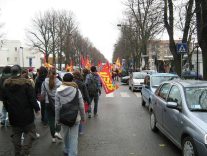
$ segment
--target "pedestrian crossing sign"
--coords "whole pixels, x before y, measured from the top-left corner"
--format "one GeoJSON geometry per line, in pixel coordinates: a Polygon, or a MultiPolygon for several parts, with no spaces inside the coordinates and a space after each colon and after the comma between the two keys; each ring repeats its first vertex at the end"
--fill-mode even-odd
{"type": "Polygon", "coordinates": [[[187,53],[187,43],[178,43],[177,46],[177,51],[178,55],[180,53],[187,53]]]}

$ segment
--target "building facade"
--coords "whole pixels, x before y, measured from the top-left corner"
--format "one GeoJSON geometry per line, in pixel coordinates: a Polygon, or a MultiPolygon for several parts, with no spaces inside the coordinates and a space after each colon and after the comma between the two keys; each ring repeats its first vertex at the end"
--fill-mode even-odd
{"type": "Polygon", "coordinates": [[[42,56],[40,52],[36,49],[29,48],[27,47],[23,47],[20,41],[16,40],[2,40],[0,43],[1,43],[0,48],[0,66],[12,65],[17,64],[21,66],[22,67],[30,67],[39,68],[41,65],[41,60],[42,56]]]}

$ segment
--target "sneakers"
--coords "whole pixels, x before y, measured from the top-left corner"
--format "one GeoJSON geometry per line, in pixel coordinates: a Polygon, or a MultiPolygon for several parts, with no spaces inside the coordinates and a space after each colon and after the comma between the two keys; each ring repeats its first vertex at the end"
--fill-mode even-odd
{"type": "Polygon", "coordinates": [[[38,133],[36,133],[36,138],[39,138],[40,136],[40,134],[38,133]]]}
{"type": "Polygon", "coordinates": [[[91,118],[91,113],[88,113],[88,118],[91,118]]]}
{"type": "Polygon", "coordinates": [[[63,139],[61,135],[61,134],[56,132],[54,136],[58,139],[61,140],[63,139]]]}
{"type": "Polygon", "coordinates": [[[56,143],[56,138],[52,138],[52,143],[56,143]]]}

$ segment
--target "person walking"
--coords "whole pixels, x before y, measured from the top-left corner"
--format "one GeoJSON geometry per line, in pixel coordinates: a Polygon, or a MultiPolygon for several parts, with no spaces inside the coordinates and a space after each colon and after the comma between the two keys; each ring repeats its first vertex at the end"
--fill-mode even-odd
{"type": "MultiPolygon", "coordinates": [[[[23,69],[25,70],[22,70],[21,77],[26,79],[30,80],[31,83],[33,88],[35,88],[35,84],[33,78],[32,79],[29,75],[29,73],[27,69],[23,69]]],[[[40,136],[40,134],[36,132],[36,137],[39,138],[40,136]]]]}
{"type": "MultiPolygon", "coordinates": [[[[70,73],[66,73],[63,77],[63,83],[57,90],[55,100],[55,104],[56,114],[55,118],[57,124],[60,124],[62,120],[61,121],[61,118],[65,114],[62,112],[63,108],[67,108],[69,109],[64,111],[70,113],[68,114],[72,114],[76,113],[76,115],[73,121],[73,125],[68,125],[64,123],[63,123],[64,143],[64,154],[68,156],[77,156],[78,154],[78,132],[79,124],[80,122],[84,123],[85,121],[85,116],[84,105],[82,96],[81,92],[78,88],[77,84],[75,82],[71,82],[73,81],[73,75],[70,73]],[[73,108],[77,107],[77,112],[74,112],[75,109],[71,109],[70,105],[74,107],[73,108]]],[[[71,119],[68,116],[67,119],[71,119]]]]}
{"type": "Polygon", "coordinates": [[[32,147],[32,142],[36,137],[36,133],[34,121],[34,110],[38,116],[40,113],[40,108],[35,97],[35,93],[30,80],[23,78],[21,78],[21,68],[19,65],[15,65],[11,67],[11,77],[7,79],[4,83],[3,92],[3,100],[6,110],[8,111],[9,121],[12,126],[12,139],[15,149],[15,156],[29,156],[31,147],[32,147]],[[21,139],[21,138],[24,133],[24,139],[22,144],[21,139]]]}
{"type": "MultiPolygon", "coordinates": [[[[90,99],[89,97],[87,88],[79,71],[77,70],[73,72],[74,79],[73,80],[78,86],[78,87],[81,92],[83,98],[85,110],[90,107],[90,99]]],[[[83,134],[84,124],[80,123],[79,130],[79,134],[83,134]]],[[[85,113],[87,113],[86,110],[85,113]]]]}
{"type": "MultiPolygon", "coordinates": [[[[3,91],[3,85],[6,79],[9,79],[7,78],[11,77],[11,68],[10,66],[6,66],[6,68],[5,66],[2,72],[2,75],[0,79],[0,101],[3,101],[2,93],[3,91]]],[[[6,126],[8,124],[7,117],[7,112],[5,108],[4,103],[2,109],[2,114],[0,120],[1,118],[1,124],[2,126],[6,126]]]]}
{"type": "MultiPolygon", "coordinates": [[[[98,103],[99,97],[101,94],[101,80],[98,74],[97,75],[97,70],[95,66],[92,66],[91,69],[91,73],[86,76],[86,80],[85,83],[87,87],[90,99],[90,105],[91,103],[90,107],[92,105],[92,101],[94,100],[94,108],[93,110],[94,116],[95,118],[98,114],[97,115],[98,107],[98,103]]],[[[91,118],[92,107],[89,108],[89,111],[88,118],[91,118]]]]}
{"type": "Polygon", "coordinates": [[[57,125],[55,125],[55,94],[57,89],[62,83],[56,76],[56,71],[55,69],[51,69],[49,72],[48,76],[42,84],[41,94],[44,98],[45,99],[45,103],[46,109],[45,107],[46,115],[50,129],[51,134],[52,138],[52,142],[55,143],[57,138],[61,140],[62,138],[62,137],[59,132],[60,132],[61,128],[61,126],[57,125]]]}
{"type": "Polygon", "coordinates": [[[41,108],[41,120],[43,124],[43,125],[47,125],[47,119],[45,113],[46,115],[45,108],[45,100],[41,98],[41,90],[42,84],[45,80],[46,76],[47,78],[48,73],[47,69],[45,67],[41,66],[38,70],[37,74],[38,72],[38,74],[35,80],[35,91],[37,100],[40,102],[41,108]]]}

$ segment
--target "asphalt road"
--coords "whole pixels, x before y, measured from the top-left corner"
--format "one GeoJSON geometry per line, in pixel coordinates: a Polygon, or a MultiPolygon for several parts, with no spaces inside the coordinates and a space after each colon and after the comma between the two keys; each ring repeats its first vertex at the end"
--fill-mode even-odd
{"type": "MultiPolygon", "coordinates": [[[[134,93],[128,90],[128,86],[124,85],[120,85],[120,87],[115,93],[107,95],[103,93],[100,98],[99,104],[98,117],[89,119],[87,121],[85,129],[85,134],[79,137],[79,156],[167,156],[177,156],[181,155],[181,151],[160,132],[155,133],[150,130],[149,121],[149,113],[147,108],[141,106],[141,99],[139,91],[134,93]]],[[[34,142],[32,151],[30,156],[62,156],[63,143],[60,141],[52,145],[48,128],[42,126],[38,118],[37,120],[37,129],[41,136],[39,139],[34,142]]],[[[13,148],[9,137],[11,133],[9,128],[5,128],[1,127],[0,134],[0,156],[8,156],[12,155],[13,148]]]]}

